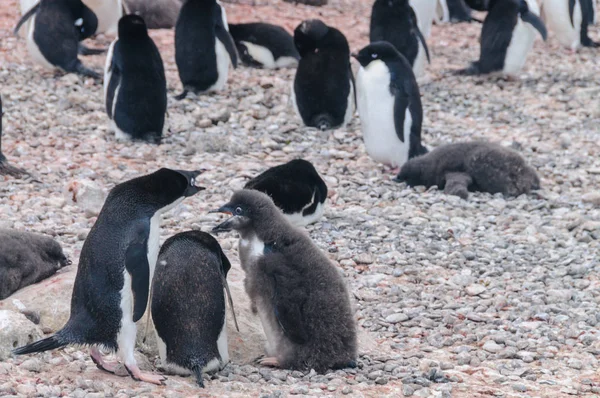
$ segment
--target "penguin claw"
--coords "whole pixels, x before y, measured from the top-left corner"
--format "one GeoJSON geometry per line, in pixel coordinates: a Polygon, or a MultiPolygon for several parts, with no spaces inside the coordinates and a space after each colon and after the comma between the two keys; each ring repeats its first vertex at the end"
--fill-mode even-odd
{"type": "Polygon", "coordinates": [[[258,360],[258,363],[263,366],[274,367],[280,367],[280,365],[278,359],[275,357],[266,357],[258,360]]]}
{"type": "Polygon", "coordinates": [[[126,366],[127,371],[134,380],[138,381],[142,381],[158,385],[164,385],[167,378],[161,375],[150,373],[143,372],[135,365],[130,367],[126,366]]]}

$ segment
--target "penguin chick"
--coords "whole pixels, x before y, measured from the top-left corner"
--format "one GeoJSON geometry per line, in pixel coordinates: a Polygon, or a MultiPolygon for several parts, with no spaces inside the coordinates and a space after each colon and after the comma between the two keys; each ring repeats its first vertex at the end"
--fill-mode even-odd
{"type": "Polygon", "coordinates": [[[216,211],[232,214],[231,218],[215,227],[212,232],[236,230],[240,234],[239,253],[241,265],[246,274],[244,284],[252,305],[258,312],[267,340],[266,352],[268,357],[262,360],[260,364],[290,369],[304,370],[313,369],[321,373],[331,369],[355,366],[357,351],[356,327],[346,285],[338,270],[304,232],[292,226],[266,194],[252,190],[242,190],[234,193],[230,201],[216,211]]]}
{"type": "Polygon", "coordinates": [[[327,197],[327,186],[313,165],[308,161],[301,159],[296,159],[289,162],[269,169],[247,182],[244,188],[257,190],[269,195],[277,207],[281,210],[291,223],[297,226],[304,226],[316,222],[324,213],[324,203],[327,197]]]}
{"type": "Polygon", "coordinates": [[[205,232],[197,231],[188,231],[171,236],[161,247],[152,287],[151,308],[162,365],[169,372],[182,375],[189,375],[192,371],[200,386],[204,388],[203,373],[221,369],[229,360],[224,289],[228,290],[226,277],[231,265],[215,238],[205,232]]]}
{"type": "Polygon", "coordinates": [[[399,182],[405,182],[410,186],[424,185],[428,188],[435,185],[440,189],[444,189],[445,193],[459,196],[466,200],[469,191],[477,191],[493,193],[502,193],[508,196],[518,196],[522,194],[527,194],[534,190],[540,189],[540,181],[534,169],[528,165],[518,153],[499,145],[487,142],[466,142],[450,144],[437,148],[426,155],[414,158],[405,163],[395,180],[399,182]]]}
{"type": "Polygon", "coordinates": [[[2,152],[2,134],[3,130],[2,121],[3,116],[2,101],[0,97],[0,175],[8,175],[12,176],[16,178],[20,178],[26,175],[31,175],[27,171],[13,166],[9,164],[7,159],[2,152]]]}
{"type": "Polygon", "coordinates": [[[53,275],[60,269],[71,263],[64,254],[60,244],[50,237],[29,232],[6,229],[0,229],[0,300],[4,299],[16,291],[32,284],[37,283],[53,275]]]}

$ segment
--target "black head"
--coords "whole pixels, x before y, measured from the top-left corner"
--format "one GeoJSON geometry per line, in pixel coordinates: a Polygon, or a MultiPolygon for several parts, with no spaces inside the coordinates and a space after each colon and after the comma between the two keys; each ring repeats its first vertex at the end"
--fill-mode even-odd
{"type": "Polygon", "coordinates": [[[259,191],[243,189],[245,190],[236,191],[229,202],[213,212],[218,212],[232,215],[229,219],[213,228],[212,232],[224,232],[234,230],[238,231],[252,229],[256,222],[266,220],[279,213],[279,211],[269,196],[259,191]]]}
{"type": "Polygon", "coordinates": [[[134,14],[129,14],[131,15],[126,15],[121,18],[118,23],[118,33],[119,37],[141,36],[144,37],[148,35],[147,27],[144,20],[141,16],[134,14]]]}
{"type": "Polygon", "coordinates": [[[472,9],[478,11],[488,11],[489,9],[491,0],[465,0],[466,4],[472,9]]]}
{"type": "Polygon", "coordinates": [[[407,0],[381,0],[381,3],[384,3],[387,7],[392,8],[399,8],[408,7],[409,5],[409,1],[407,0]]]}
{"type": "Polygon", "coordinates": [[[364,67],[368,66],[372,62],[378,60],[385,62],[385,63],[398,61],[402,56],[390,42],[380,41],[377,42],[373,42],[362,49],[357,53],[353,53],[352,56],[364,67]]]}
{"type": "Polygon", "coordinates": [[[325,38],[330,29],[327,25],[320,20],[316,19],[312,19],[310,20],[306,20],[296,27],[294,31],[294,42],[298,50],[301,55],[312,52],[319,47],[319,42],[325,38]]]}
{"type": "Polygon", "coordinates": [[[422,185],[423,181],[422,176],[422,168],[420,162],[414,161],[409,161],[404,164],[398,174],[394,179],[394,181],[399,182],[405,182],[409,186],[415,186],[422,185]]]}

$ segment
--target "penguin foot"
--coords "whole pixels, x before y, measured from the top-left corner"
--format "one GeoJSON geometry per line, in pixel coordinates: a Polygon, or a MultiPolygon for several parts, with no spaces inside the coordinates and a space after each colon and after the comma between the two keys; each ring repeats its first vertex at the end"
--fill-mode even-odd
{"type": "Polygon", "coordinates": [[[90,349],[90,355],[92,360],[98,369],[114,374],[118,376],[124,377],[128,376],[128,372],[124,371],[122,365],[117,361],[105,361],[102,355],[98,349],[94,347],[90,349]]]}
{"type": "Polygon", "coordinates": [[[151,373],[142,372],[137,365],[133,365],[127,366],[126,364],[126,368],[132,378],[137,381],[142,381],[158,385],[165,385],[166,377],[159,375],[151,373]]]}
{"type": "Polygon", "coordinates": [[[0,175],[8,175],[17,178],[22,178],[25,176],[31,176],[28,172],[22,169],[15,167],[11,165],[7,162],[0,160],[0,175]]]}
{"type": "Polygon", "coordinates": [[[104,49],[96,49],[90,48],[80,43],[79,42],[78,49],[78,54],[81,55],[85,56],[92,55],[96,55],[104,53],[108,50],[104,49]]]}
{"type": "Polygon", "coordinates": [[[588,38],[587,40],[583,40],[581,43],[582,46],[587,47],[595,48],[600,47],[600,43],[598,42],[596,42],[588,38]]]}
{"type": "Polygon", "coordinates": [[[259,359],[258,363],[263,366],[274,367],[280,367],[280,365],[278,359],[274,357],[267,357],[259,359]]]}
{"type": "Polygon", "coordinates": [[[95,79],[101,79],[101,75],[98,73],[86,67],[82,64],[78,63],[75,68],[75,72],[79,74],[87,77],[91,77],[95,79]]]}

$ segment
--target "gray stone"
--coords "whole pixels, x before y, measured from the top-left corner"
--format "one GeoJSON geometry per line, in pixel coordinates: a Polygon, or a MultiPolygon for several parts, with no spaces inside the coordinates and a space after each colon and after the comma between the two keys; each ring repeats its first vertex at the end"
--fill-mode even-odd
{"type": "Polygon", "coordinates": [[[408,320],[409,318],[406,314],[402,313],[395,313],[386,317],[385,320],[386,322],[394,324],[408,320]]]}
{"type": "Polygon", "coordinates": [[[42,330],[36,325],[29,320],[22,314],[13,311],[5,310],[0,310],[0,361],[5,360],[11,356],[11,351],[14,349],[41,339],[43,335],[42,330]]]}

